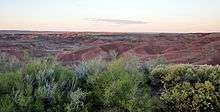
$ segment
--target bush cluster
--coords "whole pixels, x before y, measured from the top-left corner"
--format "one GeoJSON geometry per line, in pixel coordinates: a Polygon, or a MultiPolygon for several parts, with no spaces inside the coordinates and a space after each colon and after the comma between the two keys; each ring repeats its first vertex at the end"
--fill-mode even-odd
{"type": "MultiPolygon", "coordinates": [[[[130,56],[123,58],[114,58],[112,61],[108,62],[103,61],[100,57],[92,60],[84,61],[72,68],[68,68],[50,57],[38,59],[30,59],[23,66],[9,67],[0,73],[0,112],[81,112],[131,112],[207,112],[218,112],[220,109],[220,66],[199,65],[180,64],[172,65],[166,64],[165,59],[158,59],[149,61],[143,64],[141,64],[138,58],[134,56],[130,56]]],[[[10,63],[7,58],[3,59],[1,63],[10,63]]],[[[19,65],[19,61],[15,62],[19,65]]]]}
{"type": "Polygon", "coordinates": [[[34,59],[29,62],[23,67],[15,72],[9,72],[1,74],[0,75],[0,111],[3,112],[45,112],[53,112],[57,111],[59,112],[63,111],[70,112],[83,110],[83,102],[86,95],[87,94],[77,87],[77,78],[75,72],[65,67],[54,61],[50,58],[46,58],[42,59],[34,59]]]}
{"type": "Polygon", "coordinates": [[[18,58],[15,57],[17,56],[10,55],[6,53],[2,52],[4,53],[0,53],[0,73],[4,73],[5,72],[11,71],[20,67],[21,65],[21,64],[18,58]]]}
{"type": "Polygon", "coordinates": [[[157,91],[160,95],[160,99],[166,107],[165,109],[163,110],[168,111],[201,112],[216,112],[220,110],[220,66],[212,66],[206,65],[196,66],[184,64],[180,64],[178,65],[158,66],[152,70],[151,75],[151,81],[154,82],[152,85],[158,87],[157,91]]]}

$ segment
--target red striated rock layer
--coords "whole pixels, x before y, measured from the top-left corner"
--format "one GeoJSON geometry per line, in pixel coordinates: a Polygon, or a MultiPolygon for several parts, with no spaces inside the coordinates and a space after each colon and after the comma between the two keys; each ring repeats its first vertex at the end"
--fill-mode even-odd
{"type": "Polygon", "coordinates": [[[124,56],[129,53],[133,54],[137,56],[143,61],[149,60],[155,58],[162,57],[166,58],[169,63],[180,63],[203,64],[211,64],[213,65],[220,64],[220,33],[207,33],[185,34],[137,34],[115,33],[77,33],[63,32],[65,33],[53,34],[18,34],[20,35],[12,34],[0,34],[0,52],[7,52],[16,55],[20,55],[22,50],[27,50],[34,55],[39,56],[43,56],[50,53],[55,54],[57,58],[65,63],[69,64],[77,62],[85,59],[91,59],[101,55],[106,59],[109,59],[110,55],[108,54],[112,51],[116,51],[119,56],[124,56]]]}

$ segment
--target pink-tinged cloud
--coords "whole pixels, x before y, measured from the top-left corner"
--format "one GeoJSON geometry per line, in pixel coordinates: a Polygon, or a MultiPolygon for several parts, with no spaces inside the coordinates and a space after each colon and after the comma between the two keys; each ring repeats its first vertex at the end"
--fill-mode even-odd
{"type": "Polygon", "coordinates": [[[117,24],[147,24],[151,22],[140,21],[134,20],[117,19],[105,19],[91,18],[87,18],[85,19],[89,21],[100,22],[105,22],[117,24]]]}

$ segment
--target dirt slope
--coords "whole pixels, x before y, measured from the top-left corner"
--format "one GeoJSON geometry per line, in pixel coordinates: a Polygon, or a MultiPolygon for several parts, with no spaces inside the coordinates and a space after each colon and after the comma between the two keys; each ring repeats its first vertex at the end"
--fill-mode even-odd
{"type": "Polygon", "coordinates": [[[73,64],[80,61],[84,59],[91,59],[100,55],[107,59],[111,56],[108,54],[112,51],[117,51],[119,56],[124,56],[130,53],[138,56],[143,61],[149,60],[154,58],[163,57],[167,59],[169,63],[181,63],[204,64],[220,64],[220,33],[206,33],[184,34],[138,34],[116,33],[75,33],[53,33],[40,33],[16,34],[12,33],[6,33],[8,34],[0,33],[0,52],[7,52],[11,54],[15,55],[19,57],[25,49],[27,51],[34,56],[44,56],[51,53],[53,54],[60,60],[67,64],[73,64]]]}

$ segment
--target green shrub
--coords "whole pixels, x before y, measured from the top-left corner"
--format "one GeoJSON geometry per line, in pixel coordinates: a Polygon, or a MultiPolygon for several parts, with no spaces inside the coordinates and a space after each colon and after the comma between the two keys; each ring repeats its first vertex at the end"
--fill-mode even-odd
{"type": "Polygon", "coordinates": [[[106,68],[106,62],[104,60],[103,61],[101,57],[96,58],[91,60],[83,61],[78,65],[74,68],[75,74],[76,72],[77,82],[78,80],[77,85],[79,86],[83,89],[84,89],[88,88],[87,83],[87,79],[89,75],[98,75],[102,73],[106,68]]]}
{"type": "Polygon", "coordinates": [[[13,101],[13,100],[10,96],[6,95],[4,97],[0,97],[0,112],[11,112],[15,111],[15,107],[13,101]]]}
{"type": "Polygon", "coordinates": [[[124,60],[123,59],[119,59],[112,62],[107,65],[107,70],[102,73],[103,74],[97,75],[91,75],[89,78],[90,84],[93,88],[91,93],[90,94],[93,102],[94,102],[99,105],[92,105],[97,109],[102,109],[110,111],[112,109],[115,111],[132,111],[130,112],[137,111],[145,111],[150,110],[151,106],[150,99],[150,95],[147,87],[140,87],[140,85],[143,79],[143,74],[139,73],[141,72],[136,72],[136,74],[132,74],[131,72],[126,70],[125,68],[126,64],[124,60]]]}
{"type": "Polygon", "coordinates": [[[148,61],[143,64],[142,68],[145,72],[149,73],[150,72],[156,67],[160,65],[166,65],[167,63],[165,58],[155,58],[157,59],[153,59],[148,61]]]}
{"type": "Polygon", "coordinates": [[[11,72],[9,71],[14,71],[21,67],[21,63],[18,58],[17,58],[13,55],[9,55],[9,54],[2,52],[4,53],[0,53],[0,73],[11,72]]]}
{"type": "Polygon", "coordinates": [[[4,96],[2,95],[10,94],[14,91],[19,90],[17,89],[21,88],[22,84],[21,82],[22,82],[21,78],[21,74],[18,70],[17,72],[10,72],[2,74],[0,74],[0,97],[4,96]]]}
{"type": "Polygon", "coordinates": [[[191,84],[187,82],[185,82],[182,84],[178,84],[172,88],[167,90],[167,91],[162,92],[161,98],[167,105],[167,109],[169,109],[169,111],[179,111],[192,112],[197,111],[195,112],[206,111],[211,111],[215,112],[215,111],[219,110],[219,93],[216,93],[215,88],[212,84],[212,83],[208,81],[204,83],[197,83],[194,85],[191,84]]]}
{"type": "Polygon", "coordinates": [[[220,77],[220,70],[219,66],[207,66],[209,65],[198,66],[183,64],[178,65],[158,66],[151,72],[153,82],[154,81],[159,79],[155,85],[160,89],[156,91],[160,94],[162,95],[160,97],[162,101],[166,106],[165,111],[186,111],[184,112],[190,111],[194,111],[198,112],[203,111],[216,111],[220,109],[219,100],[220,102],[220,93],[219,89],[220,81],[219,83],[220,77]]]}
{"type": "MultiPolygon", "coordinates": [[[[5,112],[11,112],[15,111],[22,112],[54,112],[52,111],[61,112],[90,112],[94,111],[107,112],[141,112],[145,111],[150,112],[168,112],[172,111],[176,112],[202,112],[206,111],[211,112],[216,112],[220,110],[220,66],[198,65],[181,64],[167,65],[164,59],[157,59],[141,64],[138,58],[132,55],[128,55],[128,57],[116,58],[109,62],[105,62],[102,58],[97,58],[93,60],[83,61],[72,70],[62,65],[52,58],[49,57],[38,59],[33,58],[24,63],[21,67],[11,69],[10,67],[0,74],[0,111],[5,112]]],[[[2,63],[9,62],[10,64],[10,61],[6,61],[2,63]]]]}
{"type": "Polygon", "coordinates": [[[73,92],[71,92],[69,96],[70,100],[70,103],[66,104],[65,107],[65,111],[68,112],[76,112],[80,111],[85,110],[84,103],[81,99],[84,99],[86,95],[86,93],[82,92],[79,88],[77,91],[73,92]]]}
{"type": "Polygon", "coordinates": [[[160,76],[155,76],[157,75],[152,76],[152,73],[151,73],[154,69],[158,67],[158,71],[162,70],[162,72],[160,72],[161,75],[166,72],[166,71],[167,70],[162,68],[165,67],[167,64],[166,60],[163,58],[159,58],[155,59],[145,62],[141,67],[140,71],[144,73],[144,79],[143,83],[146,85],[149,85],[151,88],[152,94],[155,95],[156,95],[159,90],[161,89],[161,85],[160,80],[161,80],[160,76]]]}
{"type": "Polygon", "coordinates": [[[31,94],[32,92],[32,98],[35,98],[43,103],[45,109],[53,111],[54,109],[57,110],[62,110],[65,108],[64,105],[65,101],[66,103],[70,102],[70,99],[68,99],[68,95],[76,90],[77,90],[76,83],[76,77],[75,73],[68,69],[63,67],[56,63],[50,60],[34,60],[33,62],[29,63],[27,67],[24,70],[23,75],[26,86],[31,86],[32,90],[31,94]]]}
{"type": "Polygon", "coordinates": [[[124,57],[122,60],[122,63],[124,63],[124,69],[131,74],[134,74],[135,75],[139,72],[141,71],[139,71],[141,67],[140,59],[135,55],[133,54],[128,54],[128,57],[124,57]]]}
{"type": "MultiPolygon", "coordinates": [[[[51,60],[51,58],[45,58],[43,59],[35,59],[28,62],[26,66],[22,68],[21,72],[13,72],[2,74],[0,76],[0,88],[0,98],[3,97],[8,96],[12,99],[13,99],[14,108],[18,111],[63,111],[66,107],[67,104],[73,104],[71,97],[72,95],[78,88],[76,84],[77,80],[76,75],[72,70],[67,69],[67,68],[62,66],[58,63],[55,61],[51,60]]],[[[80,105],[77,109],[79,111],[82,104],[77,104],[74,105],[80,105]]],[[[81,99],[74,99],[76,100],[80,100],[81,102],[81,99]]],[[[2,100],[6,100],[8,99],[4,99],[2,100]]]]}
{"type": "Polygon", "coordinates": [[[101,57],[99,57],[91,60],[83,61],[77,66],[76,66],[74,70],[76,71],[77,75],[79,75],[80,78],[83,77],[93,74],[99,75],[97,74],[101,73],[104,69],[105,71],[106,66],[105,68],[106,64],[104,60],[103,61],[101,57]]]}

